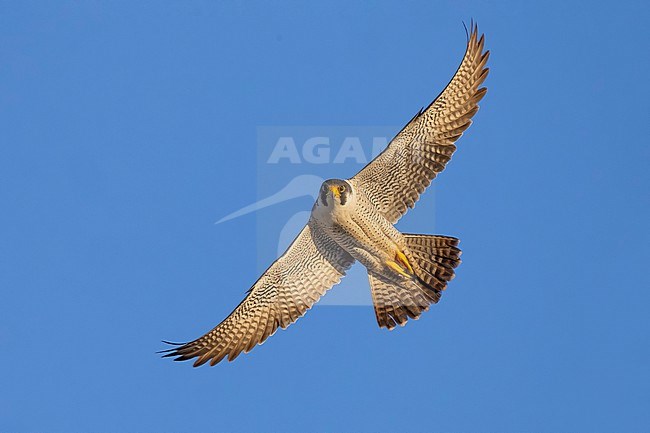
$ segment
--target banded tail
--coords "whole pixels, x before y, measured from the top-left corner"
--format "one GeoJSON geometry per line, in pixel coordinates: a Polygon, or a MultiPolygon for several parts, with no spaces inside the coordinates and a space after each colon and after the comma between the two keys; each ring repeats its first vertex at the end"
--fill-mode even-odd
{"type": "Polygon", "coordinates": [[[404,234],[407,247],[414,262],[415,279],[403,285],[397,285],[377,274],[368,273],[377,321],[380,327],[392,329],[398,324],[402,326],[407,322],[408,318],[417,319],[423,311],[428,310],[430,304],[438,302],[449,281],[453,279],[455,274],[454,269],[461,263],[460,256],[462,251],[458,248],[459,240],[455,238],[445,236],[404,234]]]}

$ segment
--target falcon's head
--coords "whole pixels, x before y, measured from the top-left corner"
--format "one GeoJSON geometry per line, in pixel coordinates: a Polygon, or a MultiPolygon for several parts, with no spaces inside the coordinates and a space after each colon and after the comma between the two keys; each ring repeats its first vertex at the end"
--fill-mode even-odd
{"type": "Polygon", "coordinates": [[[329,179],[322,183],[319,195],[319,202],[326,207],[335,206],[345,206],[349,199],[353,193],[351,185],[346,180],[336,179],[329,179]]]}

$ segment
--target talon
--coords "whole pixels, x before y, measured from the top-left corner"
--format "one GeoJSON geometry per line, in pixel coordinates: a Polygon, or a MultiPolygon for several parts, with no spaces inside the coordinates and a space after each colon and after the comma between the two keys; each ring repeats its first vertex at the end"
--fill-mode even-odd
{"type": "Polygon", "coordinates": [[[398,263],[389,260],[386,263],[389,267],[401,275],[405,277],[409,278],[412,276],[405,272],[405,271],[398,263]]]}
{"type": "Polygon", "coordinates": [[[397,261],[406,267],[410,272],[412,274],[414,273],[413,269],[409,262],[407,258],[401,251],[397,250],[396,255],[396,257],[397,261]]]}

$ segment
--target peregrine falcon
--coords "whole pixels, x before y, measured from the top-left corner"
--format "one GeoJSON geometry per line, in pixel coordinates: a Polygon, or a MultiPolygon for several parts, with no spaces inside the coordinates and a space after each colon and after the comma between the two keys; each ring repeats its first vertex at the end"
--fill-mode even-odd
{"type": "Polygon", "coordinates": [[[487,63],[490,51],[484,51],[484,35],[478,36],[478,26],[472,23],[465,54],[457,71],[442,93],[425,109],[420,110],[393,139],[385,150],[353,177],[347,180],[331,179],[323,183],[312,209],[309,221],[283,255],[277,259],[249,290],[246,297],[225,320],[200,338],[184,344],[168,343],[178,346],[162,352],[178,361],[196,359],[193,366],[199,366],[209,361],[212,366],[227,357],[231,362],[242,352],[248,352],[274,334],[278,327],[285,329],[305,313],[326,291],[339,282],[354,262],[358,261],[367,268],[374,309],[379,326],[389,329],[405,324],[409,318],[416,319],[433,303],[437,303],[460,262],[459,240],[448,236],[401,233],[393,226],[416,202],[431,182],[445,167],[456,149],[455,142],[469,126],[487,89],[481,86],[488,74],[487,63]]]}

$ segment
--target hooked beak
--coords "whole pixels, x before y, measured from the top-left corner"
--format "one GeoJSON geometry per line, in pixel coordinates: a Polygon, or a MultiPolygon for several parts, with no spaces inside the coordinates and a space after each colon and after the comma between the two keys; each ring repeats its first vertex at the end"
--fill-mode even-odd
{"type": "Polygon", "coordinates": [[[338,188],[339,187],[334,186],[330,186],[329,188],[333,195],[338,199],[340,199],[340,192],[338,188]]]}

